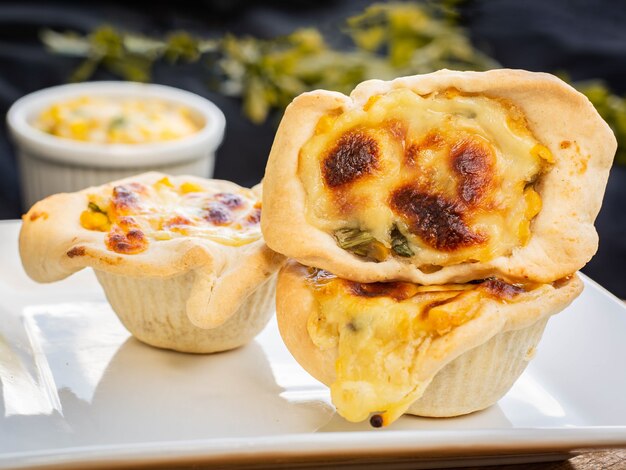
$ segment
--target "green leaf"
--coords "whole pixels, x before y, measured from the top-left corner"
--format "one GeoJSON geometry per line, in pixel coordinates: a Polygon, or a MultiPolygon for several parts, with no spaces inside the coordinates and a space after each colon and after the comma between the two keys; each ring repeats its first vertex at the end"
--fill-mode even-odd
{"type": "Polygon", "coordinates": [[[188,33],[183,31],[177,31],[168,35],[164,54],[165,59],[172,63],[174,63],[178,61],[193,62],[197,61],[201,56],[198,41],[188,33]]]}
{"type": "Polygon", "coordinates": [[[79,82],[86,81],[93,75],[100,64],[101,60],[100,58],[88,58],[81,63],[72,73],[69,78],[69,82],[79,82]]]}
{"type": "Polygon", "coordinates": [[[124,47],[122,34],[110,25],[104,25],[93,31],[89,36],[89,40],[92,46],[93,53],[100,56],[114,58],[121,58],[124,54],[124,47]]]}
{"type": "Polygon", "coordinates": [[[103,64],[113,72],[126,80],[140,82],[150,82],[151,74],[152,61],[145,57],[137,55],[126,55],[118,58],[114,57],[105,57],[103,60],[103,64]]]}
{"type": "Polygon", "coordinates": [[[260,124],[264,122],[270,110],[270,102],[272,98],[271,90],[265,87],[261,79],[253,76],[249,78],[244,96],[244,104],[243,109],[246,116],[255,124],[260,124]]]}
{"type": "Polygon", "coordinates": [[[297,47],[301,54],[309,54],[318,53],[326,49],[327,47],[323,37],[319,31],[313,28],[302,28],[295,31],[286,37],[287,41],[297,47]]]}
{"type": "Polygon", "coordinates": [[[154,39],[134,34],[128,34],[123,37],[123,44],[126,51],[131,54],[136,55],[141,55],[151,60],[156,60],[163,55],[167,45],[161,40],[154,39]]]}
{"type": "Polygon", "coordinates": [[[52,30],[44,29],[39,34],[41,40],[49,51],[69,56],[86,57],[90,55],[91,47],[90,42],[84,37],[79,35],[74,32],[58,33],[52,30]]]}
{"type": "Polygon", "coordinates": [[[378,50],[384,42],[386,37],[386,30],[381,26],[374,26],[370,28],[362,30],[355,30],[352,35],[352,38],[357,46],[365,50],[374,52],[378,50]]]}

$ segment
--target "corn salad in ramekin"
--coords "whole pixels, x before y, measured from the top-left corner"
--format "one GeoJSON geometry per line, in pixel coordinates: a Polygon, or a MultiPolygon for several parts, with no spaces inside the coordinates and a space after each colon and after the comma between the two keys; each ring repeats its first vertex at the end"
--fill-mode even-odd
{"type": "Polygon", "coordinates": [[[208,177],[212,176],[216,150],[223,138],[225,123],[224,115],[213,103],[198,95],[167,86],[126,82],[91,82],[58,86],[34,92],[16,101],[7,114],[8,126],[16,146],[22,189],[22,202],[25,210],[35,202],[53,193],[74,191],[149,170],[208,177]]]}
{"type": "Polygon", "coordinates": [[[69,139],[104,144],[138,144],[179,139],[190,135],[198,131],[200,127],[194,120],[189,108],[181,105],[157,99],[112,99],[105,97],[82,96],[55,103],[43,111],[34,123],[37,128],[52,135],[69,139]]]}

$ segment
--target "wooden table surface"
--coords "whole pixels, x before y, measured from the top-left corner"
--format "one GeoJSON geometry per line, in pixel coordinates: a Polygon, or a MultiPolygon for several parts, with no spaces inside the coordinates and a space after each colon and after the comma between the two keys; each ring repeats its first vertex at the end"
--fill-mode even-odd
{"type": "MultiPolygon", "coordinates": [[[[474,470],[626,470],[626,448],[600,451],[587,452],[572,458],[566,461],[545,463],[493,466],[471,467],[474,470]]],[[[467,470],[471,470],[468,466],[467,470]]]]}

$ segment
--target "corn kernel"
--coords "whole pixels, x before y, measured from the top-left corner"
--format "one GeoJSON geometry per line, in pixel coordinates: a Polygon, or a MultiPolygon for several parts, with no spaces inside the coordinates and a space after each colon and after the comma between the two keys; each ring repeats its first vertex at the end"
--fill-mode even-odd
{"type": "Polygon", "coordinates": [[[386,259],[390,253],[390,249],[382,243],[375,241],[369,245],[367,256],[378,261],[382,261],[386,259]]]}
{"type": "Polygon", "coordinates": [[[462,325],[473,317],[475,312],[473,308],[482,295],[479,291],[470,291],[464,294],[464,302],[450,302],[431,308],[428,313],[428,319],[434,329],[438,334],[442,335],[448,332],[454,327],[462,325]]]}
{"type": "Polygon", "coordinates": [[[378,95],[374,95],[370,97],[366,103],[363,108],[364,111],[368,111],[380,98],[382,96],[378,95]]]}
{"type": "Polygon", "coordinates": [[[162,230],[160,231],[155,231],[153,235],[156,240],[164,241],[165,240],[169,240],[173,238],[173,236],[171,232],[162,230]]]}
{"type": "Polygon", "coordinates": [[[108,141],[112,143],[123,143],[125,139],[125,135],[124,131],[117,129],[112,129],[107,132],[108,141]]]}
{"type": "Polygon", "coordinates": [[[538,214],[541,210],[542,206],[542,202],[541,198],[537,192],[534,189],[530,188],[525,191],[524,196],[526,204],[525,217],[530,220],[538,214]]]}
{"type": "Polygon", "coordinates": [[[161,132],[160,137],[160,139],[165,141],[166,140],[172,140],[178,138],[179,136],[177,133],[170,129],[165,129],[161,132]]]}
{"type": "Polygon", "coordinates": [[[69,123],[69,127],[72,137],[78,140],[87,140],[88,136],[88,132],[89,128],[86,122],[82,120],[69,123]]]}
{"type": "Polygon", "coordinates": [[[518,230],[518,237],[522,245],[526,245],[530,239],[531,235],[530,226],[531,220],[541,211],[542,205],[542,200],[538,193],[534,189],[530,188],[525,191],[524,195],[526,206],[524,213],[524,218],[520,223],[518,230]]]}
{"type": "Polygon", "coordinates": [[[449,88],[445,90],[444,95],[446,99],[451,99],[455,98],[460,95],[460,91],[456,88],[449,88]]]}
{"type": "Polygon", "coordinates": [[[183,182],[180,187],[180,191],[184,194],[190,193],[193,192],[200,192],[204,191],[204,188],[198,184],[191,182],[183,182]]]}
{"type": "Polygon", "coordinates": [[[554,158],[552,154],[549,149],[545,146],[540,144],[536,144],[531,150],[531,155],[536,158],[540,158],[544,160],[549,163],[554,163],[554,158]]]}
{"type": "Polygon", "coordinates": [[[315,129],[315,133],[319,134],[327,132],[331,130],[334,123],[337,117],[326,115],[320,118],[317,124],[315,129]]]}
{"type": "Polygon", "coordinates": [[[61,109],[60,105],[56,104],[56,105],[51,106],[49,110],[49,117],[55,120],[60,120],[61,118],[61,109]]]}
{"type": "Polygon", "coordinates": [[[522,246],[526,245],[530,239],[531,234],[530,229],[530,221],[528,220],[522,220],[520,223],[518,230],[518,238],[522,246]]]}
{"type": "Polygon", "coordinates": [[[157,185],[162,185],[170,188],[174,188],[174,186],[170,180],[168,176],[162,178],[155,183],[155,187],[157,185]]]}
{"type": "Polygon", "coordinates": [[[107,215],[100,212],[95,212],[86,210],[81,213],[80,218],[80,222],[83,227],[89,230],[94,230],[107,231],[110,227],[110,223],[107,215]]]}

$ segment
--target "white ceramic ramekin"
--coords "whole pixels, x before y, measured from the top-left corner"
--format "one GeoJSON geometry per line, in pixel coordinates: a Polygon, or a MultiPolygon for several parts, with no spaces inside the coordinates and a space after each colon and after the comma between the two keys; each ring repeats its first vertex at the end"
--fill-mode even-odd
{"type": "Polygon", "coordinates": [[[15,102],[7,113],[7,123],[17,149],[24,209],[28,208],[37,201],[51,194],[75,191],[149,170],[154,170],[172,174],[189,174],[207,178],[212,176],[216,149],[222,141],[225,125],[224,115],[216,105],[198,95],[168,86],[127,82],[105,81],[64,85],[44,89],[25,96],[15,102]],[[182,105],[190,109],[192,117],[202,127],[195,134],[176,140],[142,144],[105,144],[85,142],[62,138],[48,134],[36,128],[32,124],[41,112],[53,104],[80,96],[91,96],[119,98],[130,97],[137,99],[157,99],[182,105]]]}

